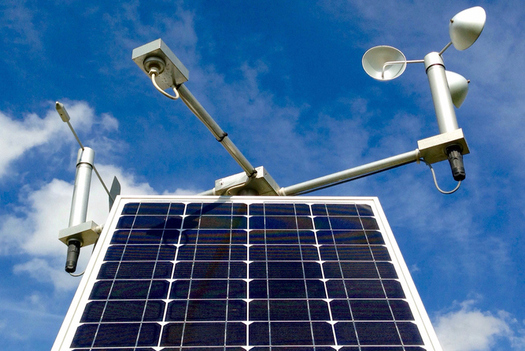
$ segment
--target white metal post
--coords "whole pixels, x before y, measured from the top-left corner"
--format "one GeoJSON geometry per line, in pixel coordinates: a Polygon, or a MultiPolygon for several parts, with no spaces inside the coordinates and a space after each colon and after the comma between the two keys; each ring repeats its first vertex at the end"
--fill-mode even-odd
{"type": "Polygon", "coordinates": [[[451,96],[446,77],[444,63],[441,56],[436,52],[431,52],[425,56],[424,61],[429,82],[440,133],[444,133],[451,132],[459,128],[457,121],[451,96]]]}
{"type": "MultiPolygon", "coordinates": [[[[91,179],[94,161],[94,151],[90,148],[85,147],[79,149],[77,160],[75,183],[71,208],[69,223],[69,227],[75,226],[83,223],[86,221],[90,187],[91,183],[91,179]]],[[[67,240],[67,244],[68,248],[65,269],[69,273],[75,272],[80,251],[80,247],[84,245],[81,239],[77,237],[73,237],[67,240]]]]}
{"type": "Polygon", "coordinates": [[[71,227],[85,222],[86,220],[89,195],[95,153],[92,148],[85,147],[80,149],[79,148],[77,160],[75,182],[70,214],[69,225],[71,227]]]}
{"type": "MultiPolygon", "coordinates": [[[[439,128],[441,134],[451,132],[459,129],[450,91],[446,77],[445,67],[442,58],[438,52],[431,52],[425,56],[424,61],[429,82],[439,128]]],[[[449,147],[445,150],[450,164],[454,179],[457,181],[461,181],[465,179],[465,171],[463,163],[462,148],[458,145],[454,145],[449,147]]]]}

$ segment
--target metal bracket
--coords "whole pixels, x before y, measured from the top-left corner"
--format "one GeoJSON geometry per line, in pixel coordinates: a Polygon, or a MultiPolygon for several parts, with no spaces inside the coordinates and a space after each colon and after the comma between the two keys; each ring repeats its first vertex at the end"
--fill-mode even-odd
{"type": "Polygon", "coordinates": [[[134,49],[132,53],[132,59],[139,67],[139,68],[149,76],[151,74],[147,70],[145,63],[146,59],[150,59],[154,57],[163,61],[165,65],[161,73],[160,71],[155,79],[160,88],[164,90],[172,87],[180,85],[189,80],[189,71],[161,39],[157,39],[149,43],[134,49]]]}
{"type": "Polygon", "coordinates": [[[77,239],[81,241],[83,247],[95,243],[98,239],[102,228],[95,223],[95,222],[90,220],[81,224],[70,227],[59,231],[59,240],[68,246],[68,241],[71,239],[77,239]]]}
{"type": "Polygon", "coordinates": [[[240,173],[216,180],[215,182],[214,195],[241,195],[248,191],[255,192],[259,195],[264,196],[274,196],[278,194],[280,188],[276,182],[264,168],[261,166],[256,168],[257,173],[255,177],[249,178],[246,173],[240,173]]]}
{"type": "Polygon", "coordinates": [[[443,161],[448,159],[446,149],[452,145],[456,145],[460,146],[462,155],[470,153],[469,149],[461,128],[450,132],[439,134],[435,136],[418,141],[418,147],[421,156],[427,164],[431,164],[443,161]]]}

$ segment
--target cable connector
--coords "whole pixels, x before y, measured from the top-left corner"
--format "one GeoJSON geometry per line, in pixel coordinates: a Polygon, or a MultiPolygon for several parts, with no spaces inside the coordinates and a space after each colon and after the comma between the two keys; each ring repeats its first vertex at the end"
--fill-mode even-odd
{"type": "Polygon", "coordinates": [[[458,145],[454,145],[447,147],[446,152],[453,176],[456,181],[461,181],[465,179],[466,175],[463,161],[462,148],[458,145]]]}
{"type": "Polygon", "coordinates": [[[81,241],[77,239],[70,239],[68,242],[67,259],[66,257],[65,271],[69,273],[74,273],[76,270],[78,259],[80,252],[80,248],[82,245],[81,241]]]}
{"type": "Polygon", "coordinates": [[[165,61],[155,55],[144,60],[144,68],[148,73],[151,78],[153,84],[156,89],[165,96],[171,99],[176,100],[179,98],[179,94],[175,86],[171,86],[175,92],[175,96],[169,94],[164,91],[157,83],[156,79],[164,70],[166,66],[165,61]]]}

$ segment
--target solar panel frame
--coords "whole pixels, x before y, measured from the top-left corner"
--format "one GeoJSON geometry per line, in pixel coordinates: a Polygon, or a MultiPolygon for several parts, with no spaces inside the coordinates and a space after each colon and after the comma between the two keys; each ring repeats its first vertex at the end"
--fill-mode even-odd
{"type": "MultiPolygon", "coordinates": [[[[105,350],[109,346],[114,350],[235,350],[282,350],[296,346],[293,350],[371,350],[378,332],[386,342],[391,341],[398,346],[401,333],[410,334],[414,324],[418,328],[421,339],[420,346],[384,348],[390,350],[442,350],[435,333],[378,199],[374,197],[224,197],[201,196],[119,196],[109,216],[54,344],[51,351],[96,349],[105,350]],[[102,302],[91,298],[93,291],[103,290],[103,283],[98,274],[105,274],[102,268],[110,271],[116,268],[105,258],[120,254],[116,245],[111,246],[112,240],[122,240],[118,231],[132,229],[128,223],[139,207],[127,206],[139,202],[141,215],[146,215],[134,229],[147,231],[161,224],[164,230],[193,230],[185,226],[193,220],[203,224],[198,230],[203,230],[207,250],[197,253],[199,243],[181,242],[166,245],[177,249],[195,246],[194,255],[201,255],[199,260],[188,258],[188,262],[192,262],[192,271],[187,279],[202,284],[207,298],[197,303],[192,302],[195,298],[188,292],[187,299],[159,294],[155,298],[166,301],[162,314],[175,313],[170,319],[181,318],[176,305],[186,303],[185,320],[190,306],[200,320],[172,324],[164,319],[159,322],[155,314],[161,307],[148,299],[147,295],[161,291],[163,287],[145,292],[137,288],[137,284],[133,284],[134,294],[141,292],[142,299],[106,301],[103,309],[108,309],[111,320],[102,320],[97,324],[86,323],[98,313],[102,302]],[[214,240],[214,228],[208,234],[205,229],[225,226],[221,221],[221,204],[233,204],[233,230],[244,227],[249,213],[250,228],[244,241],[241,235],[231,235],[227,247],[246,248],[253,256],[262,255],[261,246],[266,257],[248,264],[246,269],[251,285],[256,279],[260,286],[253,284],[253,294],[248,297],[255,302],[244,305],[232,303],[232,308],[225,316],[222,305],[229,306],[230,301],[242,301],[232,291],[233,297],[225,295],[220,288],[216,293],[205,290],[206,279],[192,275],[196,265],[203,272],[210,271],[205,262],[220,256],[220,243],[215,247],[207,241],[214,240]],[[305,250],[305,254],[313,261],[323,261],[321,270],[324,275],[324,296],[315,278],[317,269],[314,263],[308,266],[309,274],[304,269],[311,262],[307,259],[301,262],[304,288],[309,297],[302,300],[290,301],[285,282],[292,287],[299,265],[294,263],[293,254],[287,259],[287,249],[294,248],[293,240],[303,240],[302,236],[295,238],[286,235],[287,231],[283,228],[304,232],[313,231],[315,239],[305,235],[304,242],[318,248],[317,252],[305,250]],[[89,334],[96,324],[97,329],[103,328],[107,335],[118,333],[137,337],[137,348],[119,347],[118,342],[111,339],[93,342],[90,347],[81,347],[72,345],[76,333],[81,328],[89,334]],[[199,342],[185,344],[183,348],[166,339],[167,331],[170,327],[174,332],[169,337],[175,337],[181,327],[186,329],[182,333],[196,333],[208,330],[199,342]],[[372,300],[377,316],[387,316],[389,312],[395,323],[367,320],[358,299],[372,300]],[[363,225],[370,230],[370,235],[366,235],[367,245],[380,260],[375,259],[371,265],[367,258],[366,246],[361,251],[358,243],[364,239],[352,231],[342,232],[346,229],[363,229],[363,225]],[[118,324],[130,316],[117,312],[125,305],[135,314],[142,308],[141,320],[156,319],[158,323],[118,324]],[[267,316],[254,316],[247,321],[235,315],[235,308],[263,312],[266,303],[267,316]],[[341,319],[336,323],[332,322],[332,332],[338,333],[331,336],[326,319],[326,308],[322,307],[323,295],[329,310],[341,319]],[[158,333],[161,339],[156,347],[140,345],[148,345],[148,334],[139,332],[143,327],[153,329],[152,333],[158,333]],[[213,329],[227,328],[224,345],[219,347],[213,336],[213,329]],[[306,215],[309,210],[315,225],[290,221],[291,216],[306,215]],[[183,224],[176,217],[175,212],[180,213],[180,205],[170,209],[169,204],[187,203],[183,224]],[[321,240],[329,240],[323,232],[333,230],[342,237],[332,236],[333,245],[323,245],[321,240]],[[271,332],[278,345],[260,348],[256,346],[269,342],[264,335],[271,332]],[[306,345],[301,344],[301,337],[308,328],[315,340],[306,345]],[[345,317],[343,299],[353,299],[350,317],[345,317]],[[407,318],[406,308],[398,306],[404,302],[408,303],[413,322],[398,322],[397,315],[401,321],[407,318]],[[328,346],[335,338],[339,341],[347,341],[352,347],[328,346]],[[387,297],[378,300],[374,293],[378,288],[378,280],[387,297]],[[165,208],[168,220],[157,218],[158,208],[165,208]],[[204,215],[196,214],[200,203],[210,210],[204,215]],[[393,273],[389,265],[377,262],[389,257],[394,269],[393,273]],[[350,247],[342,247],[343,240],[350,240],[357,245],[350,247]],[[336,204],[355,204],[355,211],[336,204]],[[242,214],[243,203],[251,210],[248,214],[242,214]],[[355,346],[356,328],[360,336],[359,345],[355,346]],[[359,219],[361,227],[350,217],[337,216],[355,216],[359,219]],[[358,285],[359,280],[353,280],[355,275],[362,278],[367,276],[358,285]],[[324,217],[336,219],[328,225],[324,217]],[[292,215],[289,207],[290,203],[297,213],[292,215]],[[404,298],[389,299],[402,293],[404,298]],[[202,311],[206,311],[208,318],[202,317],[202,311]],[[340,253],[346,257],[342,260],[337,257],[340,253]],[[384,245],[373,244],[384,240],[384,245]],[[309,314],[307,321],[304,316],[305,311],[309,314]],[[201,340],[206,334],[210,340],[201,340]],[[127,329],[118,331],[124,324],[127,329]],[[272,240],[272,244],[266,244],[267,239],[272,240]],[[383,304],[388,300],[388,310],[383,304]],[[390,275],[392,279],[381,281],[390,275]],[[261,304],[262,308],[255,308],[256,304],[261,304]],[[174,217],[170,223],[170,213],[174,217]],[[364,335],[372,335],[369,340],[364,335]],[[270,210],[262,213],[263,208],[270,210]],[[308,279],[307,273],[314,278],[308,279]],[[153,330],[158,327],[165,330],[153,330]]],[[[139,235],[140,240],[148,243],[124,254],[139,256],[149,263],[118,262],[119,267],[126,267],[118,273],[125,277],[126,269],[136,275],[141,268],[146,276],[150,272],[160,279],[154,281],[161,285],[162,280],[175,284],[173,277],[166,279],[168,268],[164,262],[157,273],[158,255],[165,254],[158,249],[156,258],[152,260],[154,253],[147,250],[149,245],[156,242],[155,236],[139,235]],[[147,266],[155,261],[153,268],[147,266]]],[[[213,259],[218,280],[213,282],[219,284],[224,275],[219,261],[213,259]]],[[[174,263],[184,271],[184,256],[180,255],[174,263]]],[[[131,290],[122,282],[119,294],[127,294],[131,290]]],[[[240,282],[236,293],[243,289],[240,282]]],[[[229,257],[224,262],[236,262],[229,257]]],[[[308,247],[301,242],[297,247],[308,247]]],[[[242,253],[237,260],[242,263],[242,253]]],[[[230,276],[225,276],[228,281],[232,280],[230,276]]]]}

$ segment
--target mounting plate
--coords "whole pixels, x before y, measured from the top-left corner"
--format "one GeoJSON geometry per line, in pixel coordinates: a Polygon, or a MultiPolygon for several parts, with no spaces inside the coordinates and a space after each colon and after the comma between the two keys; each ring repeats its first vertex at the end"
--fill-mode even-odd
{"type": "Polygon", "coordinates": [[[87,246],[94,243],[98,240],[99,235],[101,231],[101,227],[96,224],[95,222],[90,220],[81,224],[64,229],[60,230],[59,235],[59,240],[68,246],[68,241],[71,239],[79,239],[82,243],[82,247],[87,246]]]}
{"type": "Polygon", "coordinates": [[[258,195],[265,196],[277,196],[280,188],[276,182],[262,166],[256,168],[257,174],[255,178],[249,181],[248,176],[244,172],[216,180],[215,182],[214,195],[239,195],[243,193],[243,191],[255,191],[258,195]]]}
{"type": "Polygon", "coordinates": [[[470,153],[469,149],[461,128],[450,132],[439,134],[435,136],[418,141],[418,147],[421,156],[427,164],[431,164],[447,160],[447,155],[446,150],[449,146],[456,145],[460,145],[463,155],[470,153]]]}

